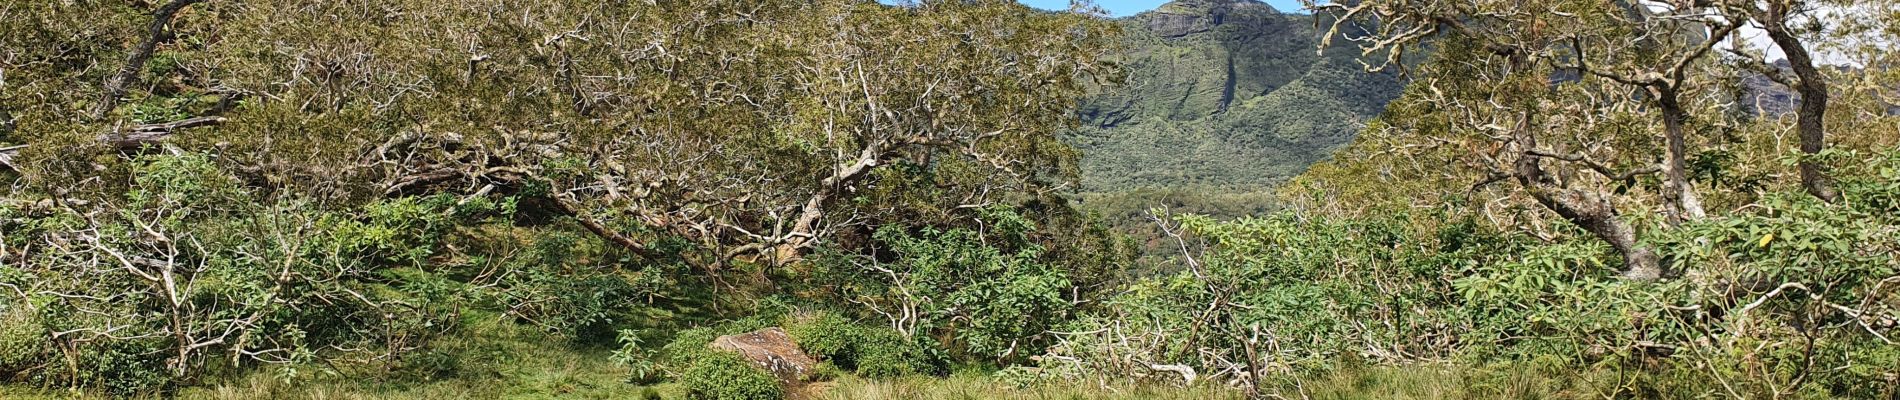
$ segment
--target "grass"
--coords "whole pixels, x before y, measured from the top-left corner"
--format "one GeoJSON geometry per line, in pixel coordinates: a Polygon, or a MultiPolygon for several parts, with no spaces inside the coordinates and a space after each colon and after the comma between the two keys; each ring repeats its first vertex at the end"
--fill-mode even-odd
{"type": "MultiPolygon", "coordinates": [[[[609,350],[580,348],[527,327],[508,323],[491,314],[471,317],[463,334],[439,340],[428,349],[412,355],[402,366],[385,370],[379,365],[347,366],[337,369],[308,367],[269,367],[247,375],[212,382],[180,391],[177,398],[214,400],[235,399],[339,400],[372,399],[631,399],[648,390],[625,383],[626,371],[608,360],[609,350]]],[[[0,386],[0,399],[87,399],[104,397],[87,393],[0,386]]],[[[676,389],[662,387],[650,389],[660,392],[676,389]]]]}
{"type": "MultiPolygon", "coordinates": [[[[187,389],[179,394],[180,399],[301,399],[324,400],[389,399],[686,399],[684,389],[672,383],[646,387],[623,383],[621,372],[600,354],[578,351],[563,345],[534,342],[513,342],[514,350],[525,350],[509,365],[498,365],[492,380],[467,375],[428,381],[398,381],[354,380],[340,376],[328,376],[292,384],[262,373],[204,388],[187,389]]],[[[1265,389],[1266,398],[1328,400],[1586,399],[1603,398],[1589,380],[1577,375],[1526,368],[1475,369],[1430,365],[1345,368],[1300,379],[1282,377],[1265,389]]],[[[1059,382],[1020,387],[977,373],[960,373],[945,377],[917,376],[888,380],[875,380],[846,375],[831,381],[813,383],[793,392],[793,400],[965,400],[988,399],[1082,400],[1215,400],[1247,398],[1242,390],[1216,386],[1179,387],[1159,384],[1142,385],[1059,382]]],[[[89,399],[101,397],[66,391],[0,387],[0,399],[89,399]]]]}
{"type": "Polygon", "coordinates": [[[891,380],[869,380],[847,376],[830,383],[815,385],[804,394],[808,399],[827,400],[887,399],[948,400],[1013,399],[1109,400],[1118,399],[1191,400],[1244,399],[1244,394],[1238,390],[1216,387],[1199,387],[1185,388],[1155,385],[1134,386],[1113,384],[1105,385],[1086,382],[1061,383],[1022,387],[1000,382],[980,374],[956,374],[949,377],[913,377],[891,380]]]}
{"type": "MultiPolygon", "coordinates": [[[[1437,365],[1340,367],[1302,378],[1278,377],[1263,389],[1264,397],[1276,399],[1355,400],[1599,399],[1608,391],[1592,375],[1530,367],[1502,366],[1482,369],[1437,365]]],[[[912,399],[937,400],[994,399],[1106,400],[1123,399],[1244,399],[1246,393],[1237,389],[1203,386],[1184,388],[1166,385],[1099,384],[1094,382],[1059,383],[1022,388],[996,381],[983,375],[959,374],[944,378],[916,377],[886,381],[877,381],[846,377],[820,387],[807,398],[829,400],[874,399],[912,399]]]]}
{"type": "MultiPolygon", "coordinates": [[[[342,369],[273,368],[180,391],[177,398],[214,400],[239,399],[341,400],[378,399],[686,399],[684,388],[672,383],[644,387],[626,383],[626,370],[608,360],[609,349],[580,347],[489,315],[471,317],[463,334],[436,342],[432,348],[413,355],[399,367],[362,366],[342,369]]],[[[1457,367],[1441,365],[1363,366],[1341,364],[1300,378],[1278,377],[1263,389],[1269,398],[1325,400],[1374,399],[1423,400],[1479,399],[1571,399],[1602,398],[1604,381],[1591,378],[1593,373],[1529,366],[1457,367]]],[[[1025,388],[1003,382],[980,370],[965,370],[946,377],[916,376],[890,380],[871,380],[844,374],[831,381],[813,383],[792,392],[795,400],[913,399],[926,400],[1003,399],[1110,400],[1118,399],[1213,400],[1246,398],[1244,391],[1215,385],[1183,388],[1172,385],[1083,382],[1047,382],[1025,388]]],[[[0,386],[0,399],[88,399],[104,397],[81,392],[0,386]]]]}

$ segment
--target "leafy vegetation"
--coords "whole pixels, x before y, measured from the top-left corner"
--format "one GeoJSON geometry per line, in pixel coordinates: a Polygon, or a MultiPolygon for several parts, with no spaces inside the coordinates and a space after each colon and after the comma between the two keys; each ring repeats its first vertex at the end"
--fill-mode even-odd
{"type": "MultiPolygon", "coordinates": [[[[1085,126],[1069,135],[1069,142],[1087,154],[1082,159],[1082,190],[1094,193],[1117,193],[1131,190],[1190,189],[1195,191],[1242,192],[1265,190],[1282,182],[1349,142],[1364,121],[1376,115],[1398,92],[1401,83],[1390,74],[1366,74],[1350,52],[1315,53],[1320,34],[1308,15],[1284,14],[1257,1],[1178,1],[1157,10],[1118,20],[1123,32],[1123,50],[1115,60],[1128,71],[1117,84],[1102,87],[1085,99],[1080,110],[1085,126]]],[[[1098,209],[1141,212],[1147,207],[1098,209]]]]}
{"type": "Polygon", "coordinates": [[[784,394],[776,379],[768,373],[753,366],[751,362],[735,354],[720,352],[709,352],[686,369],[680,379],[686,390],[689,398],[698,399],[763,400],[783,398],[784,394]]]}
{"type": "Polygon", "coordinates": [[[173,0],[161,3],[43,2],[1,8],[0,70],[0,221],[0,395],[9,398],[1295,398],[1894,398],[1900,389],[1900,114],[1893,113],[1898,4],[1788,1],[1658,5],[1639,11],[1597,1],[1369,1],[1315,4],[1317,28],[1249,0],[1181,1],[1129,20],[1036,11],[1009,1],[929,1],[892,5],[861,1],[683,0],[636,2],[173,0]],[[795,382],[772,369],[805,357],[764,358],[714,347],[769,328],[812,359],[795,382]],[[1772,64],[1747,45],[1715,46],[1742,21],[1761,27],[1790,59],[1772,64]],[[1789,113],[1751,111],[1738,99],[1765,79],[1798,95],[1789,113]],[[1402,69],[1413,78],[1400,93],[1391,71],[1367,75],[1364,67],[1402,69]],[[1852,68],[1822,65],[1809,50],[1850,61],[1852,68]]]}

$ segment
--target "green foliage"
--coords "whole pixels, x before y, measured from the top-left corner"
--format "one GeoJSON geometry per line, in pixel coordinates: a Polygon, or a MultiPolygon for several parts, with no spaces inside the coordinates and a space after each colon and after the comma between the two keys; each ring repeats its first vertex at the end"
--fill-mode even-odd
{"type": "MultiPolygon", "coordinates": [[[[780,320],[780,316],[756,314],[749,317],[675,331],[667,343],[649,354],[650,359],[673,378],[684,379],[682,372],[705,359],[732,353],[713,349],[710,344],[720,336],[738,334],[754,331],[775,325],[780,320]]],[[[635,353],[645,351],[637,348],[640,342],[623,343],[620,353],[635,353]]]]}
{"type": "Polygon", "coordinates": [[[892,378],[920,374],[934,374],[939,370],[924,353],[925,349],[911,339],[907,339],[888,329],[868,328],[863,331],[860,341],[853,350],[856,354],[855,371],[861,376],[869,378],[892,378]]]}
{"type": "Polygon", "coordinates": [[[689,398],[699,400],[776,400],[784,397],[784,390],[770,373],[737,355],[724,352],[709,352],[693,362],[681,375],[680,381],[686,387],[689,398]]]}
{"type": "Polygon", "coordinates": [[[296,364],[374,354],[393,360],[453,328],[467,288],[415,269],[441,249],[438,239],[451,224],[445,199],[402,199],[366,204],[355,214],[315,210],[302,203],[257,203],[254,192],[205,155],[145,156],[130,160],[128,189],[86,207],[116,207],[85,215],[87,209],[28,207],[11,211],[36,217],[3,221],[8,247],[70,242],[71,252],[36,252],[8,264],[1,279],[18,293],[40,293],[24,303],[10,304],[2,317],[35,322],[9,328],[8,341],[42,335],[66,344],[8,358],[7,371],[37,371],[27,376],[39,383],[94,388],[114,394],[154,393],[205,378],[205,374],[261,364],[296,364]]]}
{"type": "Polygon", "coordinates": [[[930,357],[925,347],[887,327],[858,324],[832,312],[820,312],[795,322],[788,331],[802,350],[840,368],[856,372],[860,376],[870,378],[893,378],[910,375],[935,373],[941,369],[930,357]]]}
{"type": "MultiPolygon", "coordinates": [[[[1177,217],[1189,247],[1197,249],[1178,271],[1134,282],[1102,314],[1077,321],[1044,359],[1042,374],[1073,378],[1098,374],[1129,362],[1219,368],[1218,359],[1245,359],[1246,342],[1275,345],[1268,367],[1301,373],[1339,367],[1343,358],[1380,361],[1449,360],[1497,369],[1527,369],[1554,376],[1578,369],[1599,380],[1601,375],[1627,376],[1621,386],[1581,385],[1581,389],[1656,398],[1694,397],[1697,393],[1780,394],[1817,398],[1876,398],[1892,394],[1894,346],[1882,338],[1895,328],[1885,324],[1900,304],[1889,289],[1900,272],[1900,244],[1893,204],[1892,154],[1871,159],[1870,175],[1846,175],[1840,181],[1845,202],[1830,205],[1804,193],[1768,193],[1752,208],[1671,228],[1657,227],[1650,241],[1669,261],[1674,279],[1651,283],[1618,279],[1619,257],[1606,245],[1574,231],[1550,242],[1489,228],[1468,216],[1383,208],[1349,217],[1287,213],[1224,222],[1200,216],[1177,217]]],[[[1568,390],[1560,386],[1524,389],[1510,374],[1480,374],[1509,381],[1470,382],[1498,396],[1568,390]]]]}
{"type": "MultiPolygon", "coordinates": [[[[70,389],[65,396],[277,398],[296,397],[556,398],[683,395],[712,400],[791,396],[757,365],[707,346],[715,337],[783,325],[842,387],[833,397],[1144,397],[1201,373],[1182,398],[1240,397],[1236,382],[1270,394],[1351,397],[1374,385],[1413,388],[1363,397],[1704,397],[1891,398],[1900,387],[1894,320],[1900,317],[1900,153],[1867,153],[1893,141],[1890,106],[1830,113],[1846,144],[1814,156],[1789,156],[1768,122],[1723,119],[1720,96],[1695,96],[1692,177],[1716,212],[1710,218],[1663,226],[1643,206],[1618,209],[1668,263],[1669,280],[1645,283],[1617,279],[1614,251],[1526,202],[1465,183],[1473,147],[1519,156],[1527,149],[1488,145],[1494,131],[1460,129],[1442,118],[1484,104],[1431,102],[1424,87],[1366,131],[1427,142],[1366,141],[1317,173],[1340,179],[1303,181],[1289,197],[1265,191],[1341,145],[1396,92],[1394,76],[1361,74],[1351,52],[1312,53],[1319,33],[1297,18],[1249,2],[1186,1],[1122,22],[1031,10],[1011,1],[924,1],[906,8],[859,1],[722,0],[653,2],[317,1],[200,2],[167,23],[154,56],[104,118],[80,116],[104,97],[99,87],[149,31],[152,2],[27,2],[0,9],[0,143],[16,183],[0,197],[0,383],[70,389]],[[1790,190],[1788,167],[1805,160],[1834,167],[1844,200],[1826,204],[1790,190]],[[116,133],[158,134],[136,125],[215,115],[223,124],[180,129],[140,147],[105,144],[116,133]],[[1124,236],[1155,205],[1191,214],[1124,236]],[[1106,216],[1085,216],[1067,196],[1106,216]]],[[[1537,126],[1578,129],[1541,145],[1634,167],[1652,162],[1642,113],[1609,112],[1586,126],[1562,123],[1595,117],[1586,103],[1537,126]]],[[[1447,43],[1432,76],[1453,90],[1480,90],[1472,61],[1494,55],[1470,43],[1447,43]]],[[[1529,100],[1597,99],[1630,108],[1647,99],[1585,89],[1519,71],[1529,100]]],[[[1554,173],[1549,178],[1618,190],[1618,206],[1648,201],[1651,176],[1607,182],[1554,173]]],[[[1845,104],[1862,104],[1890,83],[1839,85],[1845,104]]],[[[1549,108],[1530,100],[1491,107],[1549,108]]]]}
{"type": "Polygon", "coordinates": [[[51,347],[53,343],[47,338],[44,330],[31,314],[23,312],[10,312],[11,307],[0,301],[0,376],[14,376],[23,373],[36,364],[39,359],[52,351],[51,347]]]}
{"type": "Polygon", "coordinates": [[[800,349],[810,355],[846,368],[852,368],[857,365],[859,345],[865,341],[864,328],[840,315],[832,312],[820,312],[796,321],[786,331],[796,341],[800,349]]]}
{"type": "Polygon", "coordinates": [[[664,376],[654,358],[658,355],[656,349],[641,345],[642,340],[636,332],[624,329],[618,332],[619,349],[615,350],[611,356],[611,360],[629,370],[629,382],[639,384],[654,383],[664,376]]]}
{"type": "MultiPolygon", "coordinates": [[[[983,219],[984,230],[922,228],[914,230],[898,225],[886,225],[872,235],[883,254],[861,255],[835,253],[819,263],[818,275],[844,283],[833,287],[834,295],[860,304],[866,314],[879,314],[906,337],[943,335],[954,340],[948,350],[979,360],[1013,360],[1027,356],[1021,352],[1047,340],[1045,330],[1072,316],[1074,304],[1066,296],[1073,295],[1080,284],[1070,278],[1073,263],[1049,256],[1033,236],[1037,223],[1010,209],[991,209],[983,219]]],[[[894,357],[907,352],[895,351],[885,354],[894,357]]]]}
{"type": "MultiPolygon", "coordinates": [[[[1320,35],[1306,15],[1279,13],[1260,3],[1237,3],[1243,5],[1224,12],[1207,7],[1144,14],[1118,21],[1124,30],[1122,61],[1128,72],[1121,84],[1099,88],[1086,99],[1079,111],[1086,126],[1070,134],[1067,141],[1082,151],[1083,191],[1109,194],[1136,189],[1186,189],[1242,193],[1266,189],[1296,175],[1351,140],[1362,122],[1374,116],[1399,93],[1400,83],[1390,75],[1364,74],[1353,50],[1335,49],[1316,55],[1320,35]],[[1184,30],[1179,24],[1206,24],[1204,31],[1184,30]]],[[[1157,204],[1113,210],[1140,211],[1157,204]]]]}
{"type": "Polygon", "coordinates": [[[593,261],[604,256],[601,248],[583,236],[568,232],[551,232],[533,236],[523,252],[504,258],[482,260],[514,272],[500,278],[498,290],[491,291],[493,301],[507,306],[511,315],[553,333],[567,335],[585,343],[610,344],[616,339],[613,325],[634,318],[631,314],[648,308],[647,301],[667,287],[670,280],[663,277],[666,269],[661,266],[649,266],[635,270],[617,263],[600,263],[593,261]]]}

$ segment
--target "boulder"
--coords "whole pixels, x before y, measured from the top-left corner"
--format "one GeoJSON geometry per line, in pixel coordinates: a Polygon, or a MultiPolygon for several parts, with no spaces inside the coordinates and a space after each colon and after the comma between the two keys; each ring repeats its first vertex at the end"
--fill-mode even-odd
{"type": "Polygon", "coordinates": [[[715,339],[709,346],[717,349],[735,352],[770,372],[782,382],[788,384],[797,382],[809,375],[818,362],[802,351],[783,329],[776,326],[742,334],[721,336],[715,339]]]}

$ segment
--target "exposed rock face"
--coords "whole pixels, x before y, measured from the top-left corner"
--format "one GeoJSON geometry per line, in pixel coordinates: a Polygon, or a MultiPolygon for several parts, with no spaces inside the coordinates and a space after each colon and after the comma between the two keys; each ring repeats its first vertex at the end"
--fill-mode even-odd
{"type": "Polygon", "coordinates": [[[817,362],[802,351],[783,329],[776,327],[771,327],[743,334],[720,336],[709,345],[714,348],[735,352],[772,373],[783,383],[793,383],[801,380],[811,372],[817,362]]]}
{"type": "MultiPolygon", "coordinates": [[[[1800,94],[1762,74],[1751,72],[1745,72],[1742,81],[1739,103],[1743,110],[1752,115],[1771,118],[1791,117],[1799,106],[1801,99],[1800,94]]],[[[1771,65],[1789,76],[1793,75],[1792,68],[1785,59],[1774,61],[1771,65]]],[[[1887,106],[1887,115],[1900,115],[1900,103],[1887,106]]],[[[1842,66],[1833,66],[1846,73],[1857,73],[1854,68],[1842,66]]],[[[1896,89],[1888,96],[1900,96],[1900,89],[1896,89]]]]}
{"type": "Polygon", "coordinates": [[[1169,37],[1178,37],[1210,30],[1215,26],[1222,24],[1227,16],[1237,10],[1250,8],[1271,9],[1271,7],[1255,0],[1181,0],[1167,4],[1143,16],[1148,28],[1158,36],[1169,37]]]}

